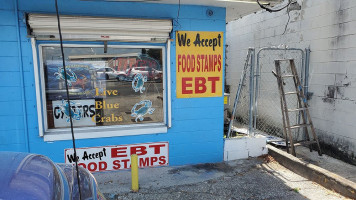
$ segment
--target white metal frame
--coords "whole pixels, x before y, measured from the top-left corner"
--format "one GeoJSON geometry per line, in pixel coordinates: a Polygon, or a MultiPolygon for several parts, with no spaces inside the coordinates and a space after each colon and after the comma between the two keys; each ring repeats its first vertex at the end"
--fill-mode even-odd
{"type": "MultiPolygon", "coordinates": [[[[163,123],[136,124],[132,125],[118,125],[94,127],[85,127],[75,128],[75,136],[77,139],[109,137],[135,135],[165,133],[166,133],[169,127],[171,127],[171,102],[170,69],[170,42],[168,39],[167,47],[150,45],[107,45],[111,48],[147,48],[162,49],[162,53],[163,77],[168,77],[163,80],[163,113],[164,119],[163,123]]],[[[43,66],[42,47],[58,47],[60,44],[39,44],[38,47],[39,67],[37,60],[37,52],[36,41],[33,37],[31,40],[33,55],[34,74],[36,86],[36,97],[38,118],[39,136],[43,137],[45,141],[68,140],[72,139],[71,138],[70,128],[52,129],[48,129],[47,119],[47,115],[43,114],[46,112],[45,96],[46,97],[45,91],[44,70],[43,66]]],[[[104,47],[104,45],[92,44],[64,44],[63,47],[104,47]]]]}
{"type": "Polygon", "coordinates": [[[40,75],[38,68],[37,50],[36,47],[36,40],[33,38],[31,38],[31,41],[33,58],[34,76],[35,80],[36,98],[37,108],[38,118],[38,122],[39,136],[41,136],[41,138],[44,134],[43,125],[43,120],[42,115],[39,114],[42,113],[41,104],[42,106],[41,99],[41,95],[39,73],[40,75]]]}
{"type": "Polygon", "coordinates": [[[171,50],[170,52],[171,41],[169,38],[167,41],[167,62],[166,66],[167,72],[167,81],[165,82],[167,85],[167,98],[168,106],[167,111],[168,109],[168,122],[167,124],[169,129],[172,125],[171,114],[171,69],[170,54],[171,50]]]}

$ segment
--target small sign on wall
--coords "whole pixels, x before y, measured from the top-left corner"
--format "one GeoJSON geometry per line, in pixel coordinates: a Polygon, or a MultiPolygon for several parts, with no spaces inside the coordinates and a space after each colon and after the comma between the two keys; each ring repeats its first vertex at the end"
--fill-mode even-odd
{"type": "Polygon", "coordinates": [[[70,114],[69,112],[70,110],[73,121],[73,125],[76,126],[95,126],[95,122],[94,117],[96,111],[95,110],[95,99],[89,99],[87,100],[71,100],[70,103],[71,109],[68,109],[68,101],[66,100],[60,100],[52,101],[53,112],[54,126],[56,128],[65,127],[69,127],[70,125],[70,114]]]}
{"type": "MultiPolygon", "coordinates": [[[[138,157],[138,163],[140,168],[148,167],[163,166],[167,166],[169,162],[168,142],[158,142],[154,143],[150,143],[136,144],[113,146],[106,146],[86,148],[77,148],[76,151],[77,151],[78,165],[83,167],[87,169],[92,172],[99,171],[108,171],[125,169],[129,169],[131,166],[131,155],[135,153],[138,157]]],[[[65,149],[65,163],[70,164],[75,164],[74,155],[74,149],[65,149]]]]}
{"type": "Polygon", "coordinates": [[[177,98],[211,97],[217,97],[222,96],[223,72],[223,32],[206,32],[184,31],[176,31],[176,64],[177,94],[177,98]]]}

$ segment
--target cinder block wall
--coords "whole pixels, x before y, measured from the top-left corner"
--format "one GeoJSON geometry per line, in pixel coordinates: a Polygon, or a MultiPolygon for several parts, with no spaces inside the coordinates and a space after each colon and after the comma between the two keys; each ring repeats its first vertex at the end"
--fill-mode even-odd
{"type": "Polygon", "coordinates": [[[284,43],[290,47],[303,48],[310,47],[311,51],[309,91],[313,93],[310,103],[312,118],[325,151],[340,157],[350,162],[356,163],[356,44],[356,0],[297,0],[302,9],[290,11],[290,21],[284,35],[283,34],[288,19],[287,10],[275,13],[270,13],[266,11],[260,11],[229,23],[227,27],[227,57],[226,80],[231,89],[232,97],[236,92],[238,83],[248,47],[259,48],[269,46],[277,46],[284,43]]]}

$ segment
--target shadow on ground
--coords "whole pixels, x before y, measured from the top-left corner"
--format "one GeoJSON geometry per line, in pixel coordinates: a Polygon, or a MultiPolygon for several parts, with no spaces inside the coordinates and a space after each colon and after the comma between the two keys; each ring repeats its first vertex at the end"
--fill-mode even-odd
{"type": "Polygon", "coordinates": [[[263,167],[265,160],[261,158],[255,159],[240,160],[220,163],[213,163],[175,167],[168,167],[140,169],[140,189],[138,193],[134,193],[130,191],[130,171],[103,172],[94,174],[98,181],[101,191],[105,194],[108,199],[177,199],[259,199],[307,199],[297,191],[299,190],[286,186],[285,182],[263,167]]]}

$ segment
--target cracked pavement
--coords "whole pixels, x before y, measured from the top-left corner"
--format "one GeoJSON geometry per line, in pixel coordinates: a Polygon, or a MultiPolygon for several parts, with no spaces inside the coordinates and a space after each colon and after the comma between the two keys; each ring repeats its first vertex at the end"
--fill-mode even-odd
{"type": "Polygon", "coordinates": [[[131,183],[129,170],[94,173],[99,185],[100,189],[108,199],[120,199],[124,200],[133,199],[153,199],[157,200],[178,199],[234,199],[334,199],[346,199],[346,198],[298,175],[285,168],[268,156],[263,158],[255,158],[218,163],[213,163],[172,167],[164,167],[139,169],[140,185],[140,190],[136,193],[130,192],[131,183]]]}

